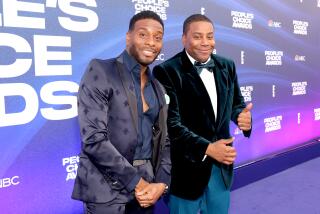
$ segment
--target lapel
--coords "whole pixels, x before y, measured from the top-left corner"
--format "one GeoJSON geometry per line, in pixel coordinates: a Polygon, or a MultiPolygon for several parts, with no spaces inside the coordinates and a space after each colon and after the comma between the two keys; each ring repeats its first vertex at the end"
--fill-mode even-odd
{"type": "Polygon", "coordinates": [[[164,89],[162,89],[160,84],[159,83],[156,79],[154,79],[150,82],[152,83],[153,87],[155,90],[157,98],[159,102],[160,109],[161,109],[165,102],[164,97],[164,89]]]}
{"type": "Polygon", "coordinates": [[[160,120],[164,116],[162,115],[163,111],[163,107],[165,104],[164,93],[164,89],[160,88],[162,87],[157,80],[153,79],[151,82],[155,91],[159,104],[159,109],[160,109],[158,117],[158,119],[155,123],[155,127],[161,130],[162,130],[162,124],[160,120]]]}
{"type": "Polygon", "coordinates": [[[151,82],[155,90],[156,95],[159,102],[159,106],[160,110],[159,113],[158,118],[154,124],[153,135],[153,144],[152,161],[155,171],[157,171],[160,163],[160,154],[163,142],[165,140],[166,134],[166,119],[167,117],[165,111],[168,110],[164,108],[165,106],[165,102],[164,95],[165,91],[162,87],[157,80],[153,79],[152,82],[151,82]]]}
{"type": "Polygon", "coordinates": [[[135,91],[133,84],[132,78],[128,70],[125,68],[123,60],[123,54],[120,55],[120,56],[116,58],[116,62],[121,81],[127,97],[130,108],[129,107],[130,111],[133,121],[132,121],[136,131],[138,134],[138,118],[137,101],[135,91]]]}
{"type": "Polygon", "coordinates": [[[223,121],[222,120],[223,116],[225,112],[225,109],[228,98],[229,83],[228,82],[228,73],[224,65],[223,67],[221,64],[214,55],[212,57],[215,63],[214,71],[216,86],[218,102],[218,112],[217,123],[218,123],[216,127],[218,127],[219,128],[223,121]]]}

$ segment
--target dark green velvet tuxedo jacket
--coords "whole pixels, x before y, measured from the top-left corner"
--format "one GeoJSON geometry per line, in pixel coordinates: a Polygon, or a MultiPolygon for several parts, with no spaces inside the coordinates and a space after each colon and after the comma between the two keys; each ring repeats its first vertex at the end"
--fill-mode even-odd
{"type": "MultiPolygon", "coordinates": [[[[220,139],[226,139],[231,137],[229,130],[229,124],[231,120],[237,123],[237,118],[240,112],[244,109],[246,105],[240,91],[237,79],[235,66],[233,61],[217,55],[212,55],[215,65],[213,71],[215,78],[218,102],[218,109],[216,121],[215,122],[213,108],[210,99],[202,80],[183,49],[183,51],[161,64],[155,67],[153,71],[155,76],[164,86],[170,98],[168,117],[168,131],[171,142],[171,159],[172,163],[171,180],[171,193],[179,197],[187,199],[196,199],[202,195],[208,183],[211,174],[212,164],[215,163],[221,170],[226,188],[230,188],[232,182],[233,170],[233,165],[224,165],[209,157],[202,161],[206,151],[208,144],[216,141],[220,139]]],[[[250,136],[250,132],[244,132],[245,136],[250,136]]]]}

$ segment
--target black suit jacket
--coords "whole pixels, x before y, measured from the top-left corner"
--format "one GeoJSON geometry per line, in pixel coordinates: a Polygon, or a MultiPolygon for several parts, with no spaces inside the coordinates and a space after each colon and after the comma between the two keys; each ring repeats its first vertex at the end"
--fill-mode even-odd
{"type": "MultiPolygon", "coordinates": [[[[226,188],[230,188],[232,182],[233,170],[233,166],[221,164],[209,157],[202,161],[209,143],[222,139],[230,138],[229,126],[230,120],[237,122],[237,118],[240,112],[245,108],[245,104],[239,88],[234,62],[230,60],[217,55],[212,55],[215,65],[213,70],[215,77],[218,101],[217,118],[215,122],[213,109],[210,98],[202,81],[199,75],[184,51],[182,51],[167,61],[155,67],[153,71],[155,76],[164,86],[170,98],[168,117],[168,131],[171,144],[171,159],[172,163],[171,180],[171,193],[179,197],[187,199],[195,199],[202,195],[208,183],[211,174],[212,164],[215,163],[220,167],[226,188]]],[[[246,137],[250,135],[250,132],[245,132],[246,137]]]]}
{"type": "MultiPolygon", "coordinates": [[[[100,60],[96,59],[91,61],[81,81],[78,96],[78,108],[79,120],[82,142],[82,150],[80,156],[80,161],[72,195],[72,198],[87,202],[104,203],[111,201],[125,188],[127,192],[131,192],[135,189],[130,183],[137,174],[137,169],[132,166],[134,154],[138,139],[137,135],[138,117],[136,96],[131,75],[124,62],[123,53],[119,57],[106,60],[100,60]]],[[[170,159],[170,145],[167,135],[167,127],[166,122],[168,106],[165,101],[163,88],[157,80],[152,81],[160,104],[160,110],[158,118],[153,127],[153,148],[152,161],[154,172],[154,182],[162,182],[169,185],[171,164],[170,159]]]]}

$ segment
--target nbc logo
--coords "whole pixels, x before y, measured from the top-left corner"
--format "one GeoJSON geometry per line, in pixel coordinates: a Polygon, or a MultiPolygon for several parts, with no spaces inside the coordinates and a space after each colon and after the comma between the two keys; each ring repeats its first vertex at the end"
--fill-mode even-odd
{"type": "Polygon", "coordinates": [[[165,59],[165,57],[164,53],[161,53],[157,56],[156,61],[164,61],[165,59]]]}
{"type": "Polygon", "coordinates": [[[20,183],[19,178],[19,176],[14,176],[10,178],[1,178],[0,181],[0,189],[2,188],[6,188],[13,185],[14,186],[19,184],[20,183]]]}
{"type": "Polygon", "coordinates": [[[306,61],[306,56],[295,55],[294,59],[296,60],[294,61],[306,61]]]}
{"type": "Polygon", "coordinates": [[[268,26],[271,27],[277,28],[281,28],[281,22],[277,22],[272,20],[268,20],[268,26]]]}

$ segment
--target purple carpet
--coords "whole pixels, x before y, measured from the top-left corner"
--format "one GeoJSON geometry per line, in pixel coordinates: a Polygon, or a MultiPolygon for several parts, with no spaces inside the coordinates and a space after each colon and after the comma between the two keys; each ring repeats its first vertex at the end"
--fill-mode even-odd
{"type": "Polygon", "coordinates": [[[296,166],[253,183],[235,190],[231,194],[231,205],[229,214],[320,214],[320,157],[319,157],[303,163],[296,166]]]}

